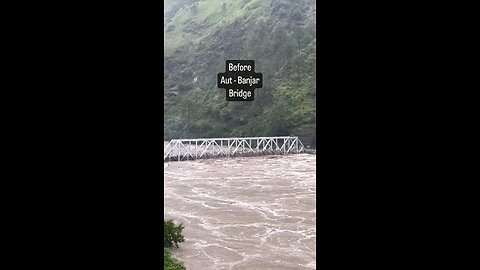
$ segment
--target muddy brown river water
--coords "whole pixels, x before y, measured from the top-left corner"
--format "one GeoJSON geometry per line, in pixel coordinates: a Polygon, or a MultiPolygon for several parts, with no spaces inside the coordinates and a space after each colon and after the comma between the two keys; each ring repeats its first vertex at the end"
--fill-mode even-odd
{"type": "Polygon", "coordinates": [[[267,156],[243,158],[226,158],[164,163],[165,171],[164,192],[164,217],[173,219],[184,224],[185,241],[173,252],[174,256],[182,260],[188,270],[225,269],[229,270],[252,269],[316,269],[316,177],[315,170],[316,164],[315,155],[303,154],[284,156],[267,156]]]}

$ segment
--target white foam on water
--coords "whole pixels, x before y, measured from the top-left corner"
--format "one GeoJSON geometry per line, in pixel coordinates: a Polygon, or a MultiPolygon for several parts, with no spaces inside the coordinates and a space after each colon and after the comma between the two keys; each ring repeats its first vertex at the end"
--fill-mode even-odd
{"type": "Polygon", "coordinates": [[[316,194],[315,155],[300,154],[296,155],[268,157],[234,158],[172,162],[165,166],[165,218],[171,218],[185,225],[184,233],[186,241],[175,252],[175,256],[184,261],[186,269],[248,269],[255,268],[282,269],[282,264],[286,268],[315,269],[316,230],[315,207],[316,194]]]}

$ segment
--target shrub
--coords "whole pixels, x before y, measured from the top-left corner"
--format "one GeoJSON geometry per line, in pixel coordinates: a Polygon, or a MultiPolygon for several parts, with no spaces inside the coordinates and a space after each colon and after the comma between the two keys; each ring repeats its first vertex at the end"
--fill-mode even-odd
{"type": "Polygon", "coordinates": [[[164,269],[167,270],[184,270],[186,269],[181,261],[173,257],[172,258],[171,252],[168,248],[164,248],[164,269]]]}
{"type": "Polygon", "coordinates": [[[171,248],[174,244],[178,249],[178,243],[184,242],[184,236],[182,235],[183,225],[180,223],[179,225],[175,225],[175,223],[171,220],[164,220],[164,247],[171,248]]]}

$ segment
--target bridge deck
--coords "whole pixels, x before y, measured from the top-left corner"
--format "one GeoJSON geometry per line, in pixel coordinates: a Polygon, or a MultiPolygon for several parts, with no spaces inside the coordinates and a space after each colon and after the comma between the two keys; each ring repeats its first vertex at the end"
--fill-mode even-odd
{"type": "Polygon", "coordinates": [[[305,151],[303,144],[297,137],[287,136],[279,136],[277,137],[255,137],[233,138],[215,138],[193,139],[175,139],[170,141],[164,148],[164,161],[178,161],[199,159],[221,157],[248,156],[274,154],[284,155],[294,153],[300,153],[305,151]]]}

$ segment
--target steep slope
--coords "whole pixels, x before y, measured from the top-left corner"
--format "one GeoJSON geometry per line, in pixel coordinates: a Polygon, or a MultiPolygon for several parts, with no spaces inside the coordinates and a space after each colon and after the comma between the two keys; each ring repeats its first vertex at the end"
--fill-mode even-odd
{"type": "Polygon", "coordinates": [[[165,115],[164,122],[166,139],[184,137],[246,136],[275,135],[295,135],[315,132],[315,101],[316,97],[315,76],[316,49],[315,16],[315,1],[309,0],[291,1],[283,0],[225,0],[221,1],[207,0],[188,0],[172,1],[166,0],[164,12],[164,35],[165,39],[164,72],[165,85],[164,92],[165,115]],[[225,70],[225,62],[229,59],[254,59],[256,72],[262,72],[264,80],[263,88],[255,90],[255,102],[225,102],[225,90],[216,87],[216,74],[225,70]]]}

